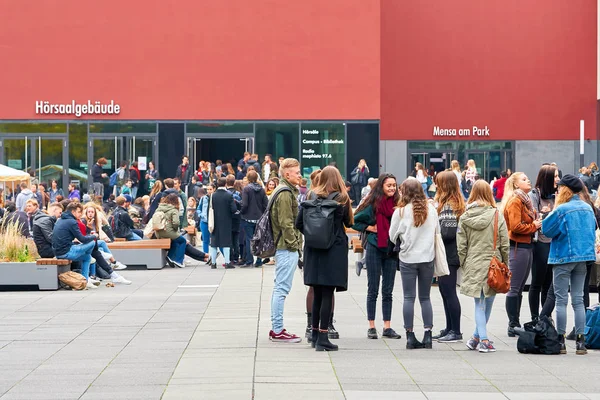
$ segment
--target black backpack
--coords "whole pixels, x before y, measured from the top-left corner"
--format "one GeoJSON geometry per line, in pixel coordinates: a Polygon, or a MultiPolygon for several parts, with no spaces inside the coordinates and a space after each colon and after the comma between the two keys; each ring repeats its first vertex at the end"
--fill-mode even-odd
{"type": "Polygon", "coordinates": [[[328,249],[332,247],[335,240],[335,212],[339,205],[338,201],[332,200],[340,193],[334,192],[329,195],[326,199],[320,198],[312,200],[308,200],[302,203],[303,215],[303,233],[306,246],[315,249],[328,249]]]}
{"type": "Polygon", "coordinates": [[[515,331],[519,336],[517,343],[517,348],[520,353],[531,354],[540,354],[553,355],[560,354],[560,343],[558,337],[558,333],[547,316],[541,316],[537,322],[538,323],[531,322],[525,323],[522,329],[516,327],[515,331]]]}
{"type": "Polygon", "coordinates": [[[292,192],[290,189],[284,186],[274,192],[269,202],[265,211],[258,221],[257,220],[255,231],[250,244],[251,252],[254,256],[261,258],[269,258],[274,256],[277,248],[277,244],[281,237],[281,232],[276,240],[274,240],[271,219],[271,210],[274,203],[279,194],[284,191],[292,192]]]}

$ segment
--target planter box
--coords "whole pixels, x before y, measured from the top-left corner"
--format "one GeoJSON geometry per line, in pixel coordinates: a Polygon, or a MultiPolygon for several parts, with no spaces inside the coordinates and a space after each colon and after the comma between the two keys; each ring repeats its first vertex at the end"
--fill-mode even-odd
{"type": "Polygon", "coordinates": [[[19,263],[17,262],[0,262],[0,290],[16,290],[20,289],[33,290],[56,290],[59,288],[58,279],[58,274],[68,271],[70,268],[69,266],[45,265],[38,265],[34,262],[19,263]]]}

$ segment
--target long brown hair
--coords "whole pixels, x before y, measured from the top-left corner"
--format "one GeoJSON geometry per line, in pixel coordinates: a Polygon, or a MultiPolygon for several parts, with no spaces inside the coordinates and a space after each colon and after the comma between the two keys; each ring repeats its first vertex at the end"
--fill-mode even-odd
{"type": "Polygon", "coordinates": [[[494,199],[492,190],[490,186],[486,181],[482,180],[477,180],[473,185],[467,204],[471,204],[476,202],[480,205],[490,206],[496,209],[496,202],[494,199]]]}
{"type": "Polygon", "coordinates": [[[326,166],[320,173],[317,181],[317,185],[311,188],[311,192],[319,197],[324,198],[335,192],[339,193],[335,200],[340,204],[349,208],[351,220],[349,224],[353,224],[353,220],[351,202],[343,179],[338,169],[332,166],[326,166]]]}
{"type": "MultiPolygon", "coordinates": [[[[356,209],[356,213],[360,212],[370,206],[372,207],[374,213],[377,213],[377,208],[381,202],[386,196],[383,189],[384,183],[389,179],[393,179],[395,183],[397,181],[396,177],[390,173],[382,173],[378,178],[370,193],[366,196],[363,202],[359,204],[358,208],[356,209]]],[[[397,189],[393,197],[394,204],[398,204],[400,201],[400,195],[397,189]]]]}
{"type": "Polygon", "coordinates": [[[465,211],[465,201],[460,189],[459,183],[455,173],[451,171],[444,171],[437,174],[436,184],[437,188],[435,200],[438,204],[437,210],[439,214],[447,203],[459,218],[465,211]]]}
{"type": "Polygon", "coordinates": [[[405,180],[400,187],[401,197],[398,207],[404,207],[409,204],[413,204],[413,218],[414,226],[418,227],[424,224],[428,216],[428,207],[427,200],[421,184],[417,179],[411,177],[405,180]]]}

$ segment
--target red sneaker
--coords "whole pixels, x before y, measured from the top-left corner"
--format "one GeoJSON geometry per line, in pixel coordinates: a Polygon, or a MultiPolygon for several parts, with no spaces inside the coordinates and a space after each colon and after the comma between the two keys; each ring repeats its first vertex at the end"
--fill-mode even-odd
{"type": "Polygon", "coordinates": [[[301,337],[298,336],[294,334],[289,333],[284,329],[278,334],[271,330],[269,333],[269,338],[271,341],[278,342],[294,343],[298,343],[302,341],[301,337]]]}

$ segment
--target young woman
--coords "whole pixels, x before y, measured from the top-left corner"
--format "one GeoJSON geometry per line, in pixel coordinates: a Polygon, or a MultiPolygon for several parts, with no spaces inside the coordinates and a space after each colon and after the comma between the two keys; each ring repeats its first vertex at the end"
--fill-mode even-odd
{"type": "MultiPolygon", "coordinates": [[[[533,258],[531,282],[528,297],[532,321],[536,321],[539,317],[540,307],[540,296],[541,298],[541,306],[545,303],[549,289],[552,284],[552,268],[548,263],[548,257],[551,239],[545,236],[538,229],[533,244],[533,258]]],[[[542,216],[542,220],[553,210],[556,190],[559,179],[557,168],[551,165],[543,165],[539,171],[534,188],[529,193],[532,205],[537,214],[542,216]]]]}
{"type": "Polygon", "coordinates": [[[415,166],[416,176],[417,181],[420,183],[423,189],[423,191],[427,196],[428,183],[427,185],[428,180],[428,176],[427,172],[424,167],[420,162],[417,162],[415,166]]]}
{"type": "MultiPolygon", "coordinates": [[[[338,350],[338,346],[331,343],[328,336],[328,331],[332,316],[333,297],[334,291],[346,291],[348,280],[348,238],[344,229],[353,225],[351,201],[340,173],[336,168],[328,166],[324,168],[319,177],[319,184],[311,189],[315,197],[325,199],[332,195],[338,206],[334,214],[334,229],[333,234],[335,238],[333,245],[328,249],[316,249],[305,245],[303,274],[305,285],[312,287],[314,291],[314,298],[312,308],[312,335],[310,339],[317,351],[333,351],[338,350]]],[[[303,216],[304,212],[301,206],[296,221],[296,226],[302,233],[304,229],[303,216]]]]}
{"type": "Polygon", "coordinates": [[[379,176],[377,183],[370,194],[357,209],[353,229],[367,233],[367,268],[368,278],[367,315],[369,323],[368,338],[377,340],[378,336],[375,326],[376,305],[381,280],[382,292],[382,309],[384,324],[383,337],[398,339],[402,337],[391,328],[391,320],[393,297],[393,291],[397,267],[397,254],[394,250],[394,245],[389,238],[390,223],[395,207],[400,202],[400,195],[397,189],[397,184],[395,176],[386,172],[379,176]]]}
{"type": "Polygon", "coordinates": [[[138,163],[139,162],[135,161],[131,164],[129,172],[129,178],[132,182],[131,191],[132,198],[135,199],[137,196],[139,186],[141,178],[141,174],[138,168],[138,163]]]}
{"type": "Polygon", "coordinates": [[[586,273],[586,261],[595,261],[595,240],[596,220],[591,207],[582,200],[579,195],[584,189],[583,183],[574,175],[566,174],[559,183],[559,190],[554,209],[542,222],[542,231],[545,236],[552,238],[548,262],[553,265],[553,283],[556,300],[556,324],[561,344],[561,353],[566,353],[564,338],[566,330],[567,307],[569,287],[571,294],[571,301],[575,316],[576,341],[576,354],[582,355],[587,353],[585,346],[584,328],[586,318],[583,297],[586,273]]]}
{"type": "Polygon", "coordinates": [[[158,213],[164,214],[165,229],[160,230],[156,230],[155,233],[158,239],[166,238],[171,239],[171,245],[167,257],[167,261],[170,266],[182,268],[184,267],[184,261],[186,242],[185,238],[179,234],[179,228],[180,223],[179,216],[179,195],[172,193],[164,197],[163,197],[153,217],[154,219],[158,213]]]}
{"type": "Polygon", "coordinates": [[[206,194],[200,198],[199,203],[197,208],[199,216],[199,225],[202,237],[203,247],[203,251],[207,254],[209,250],[210,238],[210,232],[208,228],[208,212],[210,197],[214,192],[215,188],[212,184],[205,187],[206,194]]]}
{"type": "Polygon", "coordinates": [[[439,335],[432,337],[440,342],[454,342],[462,340],[462,335],[460,327],[461,307],[457,294],[457,278],[460,261],[458,256],[456,240],[456,233],[460,216],[465,212],[465,203],[456,174],[451,171],[445,171],[437,174],[437,189],[435,199],[435,204],[438,213],[440,229],[445,248],[450,274],[438,278],[438,285],[442,297],[446,319],[446,328],[441,331],[439,335]]]}
{"type": "Polygon", "coordinates": [[[155,168],[155,165],[153,161],[148,162],[148,168],[145,175],[146,187],[147,193],[150,193],[153,188],[155,183],[158,178],[158,172],[155,168]]]}
{"type": "Polygon", "coordinates": [[[400,242],[399,261],[404,297],[403,307],[404,325],[407,336],[406,349],[426,348],[432,349],[433,312],[430,297],[430,293],[434,271],[435,245],[435,235],[438,228],[438,215],[433,205],[428,202],[424,191],[420,183],[417,179],[410,177],[403,182],[400,187],[401,200],[393,214],[389,231],[389,237],[392,243],[400,242]],[[422,343],[417,340],[413,331],[414,315],[414,305],[417,294],[417,286],[425,332],[422,343]]]}
{"type": "Polygon", "coordinates": [[[467,166],[466,171],[465,180],[469,181],[471,184],[475,184],[476,178],[478,174],[475,162],[472,158],[467,161],[467,166]]]}
{"type": "Polygon", "coordinates": [[[277,186],[277,181],[276,183],[275,179],[270,179],[267,184],[266,190],[266,194],[269,200],[273,192],[277,186]]]}
{"type": "Polygon", "coordinates": [[[510,338],[515,336],[514,327],[521,327],[520,320],[520,314],[523,290],[530,273],[533,260],[533,247],[532,242],[534,234],[541,227],[542,221],[533,206],[531,199],[528,195],[532,187],[531,182],[523,172],[514,172],[506,182],[505,190],[501,207],[507,226],[510,242],[510,250],[509,267],[512,274],[510,291],[506,295],[506,310],[509,321],[507,333],[510,338]]]}
{"type": "Polygon", "coordinates": [[[99,237],[97,243],[99,250],[105,254],[104,258],[111,263],[110,267],[114,270],[122,270],[127,268],[126,265],[116,260],[110,251],[107,245],[111,240],[102,229],[103,226],[108,224],[107,219],[102,210],[96,204],[89,203],[84,206],[84,211],[82,221],[86,226],[86,233],[93,232],[98,233],[99,237]]]}
{"type": "Polygon", "coordinates": [[[484,353],[496,351],[487,334],[487,327],[496,293],[487,284],[488,274],[494,243],[494,235],[497,234],[496,249],[496,257],[504,263],[509,262],[509,243],[507,230],[503,215],[496,208],[496,203],[491,188],[487,182],[480,180],[473,185],[465,213],[460,218],[457,233],[457,249],[462,271],[461,294],[474,298],[475,304],[475,331],[466,346],[471,350],[477,350],[484,353]],[[494,233],[495,219],[497,215],[498,221],[498,229],[494,233]]]}
{"type": "Polygon", "coordinates": [[[362,189],[367,185],[370,173],[369,169],[364,158],[360,160],[356,168],[352,171],[351,175],[352,191],[352,199],[355,206],[357,206],[360,202],[362,189]]]}

